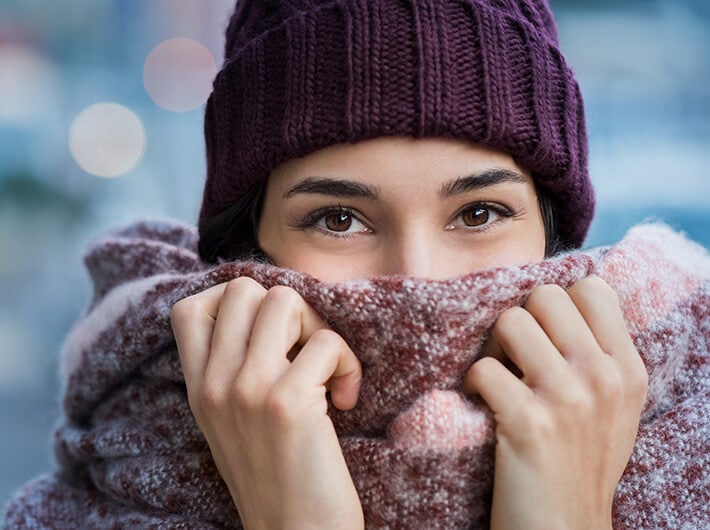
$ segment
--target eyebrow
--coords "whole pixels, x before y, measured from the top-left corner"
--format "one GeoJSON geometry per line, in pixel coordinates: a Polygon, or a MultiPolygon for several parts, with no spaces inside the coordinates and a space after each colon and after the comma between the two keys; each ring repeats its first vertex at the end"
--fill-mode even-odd
{"type": "Polygon", "coordinates": [[[359,197],[373,199],[379,199],[379,189],[362,183],[353,181],[326,177],[307,177],[288,190],[282,197],[287,198],[300,193],[309,194],[322,194],[340,197],[359,197]]]}
{"type": "Polygon", "coordinates": [[[493,168],[481,172],[466,176],[457,178],[443,185],[440,191],[441,198],[445,199],[454,195],[503,183],[527,183],[526,177],[520,173],[509,169],[499,168],[493,168]]]}
{"type": "MultiPolygon", "coordinates": [[[[358,198],[364,198],[375,200],[379,198],[379,188],[354,181],[327,177],[307,177],[289,189],[282,197],[288,198],[298,194],[321,194],[339,197],[358,198]]],[[[516,171],[500,168],[492,168],[473,174],[457,178],[443,185],[440,191],[441,198],[445,199],[455,195],[503,183],[527,183],[526,177],[516,171]]]]}

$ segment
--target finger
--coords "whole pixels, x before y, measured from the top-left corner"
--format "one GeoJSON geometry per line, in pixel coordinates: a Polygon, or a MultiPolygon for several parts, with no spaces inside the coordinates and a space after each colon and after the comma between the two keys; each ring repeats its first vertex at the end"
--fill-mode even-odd
{"type": "Polygon", "coordinates": [[[521,378],[523,377],[523,373],[504,352],[499,342],[493,337],[491,329],[491,334],[481,348],[482,356],[480,357],[487,356],[492,357],[498,360],[504,367],[512,372],[516,377],[521,378]]]}
{"type": "Polygon", "coordinates": [[[613,289],[602,279],[596,276],[591,276],[574,284],[568,291],[569,296],[576,305],[603,352],[610,355],[618,360],[626,380],[630,382],[637,380],[642,387],[647,377],[646,368],[635,346],[626,326],[617,295],[613,289]]]}
{"type": "Polygon", "coordinates": [[[568,361],[580,364],[591,365],[597,364],[594,357],[602,353],[596,340],[580,312],[568,294],[560,286],[552,284],[541,286],[533,290],[523,306],[536,320],[557,349],[568,361]]]}
{"type": "Polygon", "coordinates": [[[492,330],[488,350],[495,352],[502,351],[524,375],[527,383],[533,386],[555,384],[566,377],[568,369],[566,363],[548,336],[529,312],[519,307],[513,307],[500,314],[492,330]]]}
{"type": "Polygon", "coordinates": [[[302,346],[317,330],[329,328],[326,324],[295,290],[286,286],[275,286],[268,290],[255,319],[242,368],[244,377],[258,373],[261,381],[267,383],[283,376],[291,365],[287,355],[295,344],[302,346]]]}
{"type": "Polygon", "coordinates": [[[622,360],[634,355],[635,349],[623,317],[619,303],[618,297],[611,287],[599,277],[591,276],[574,284],[568,291],[568,295],[578,309],[599,345],[604,352],[622,360]]]}
{"type": "Polygon", "coordinates": [[[208,360],[217,311],[218,296],[223,289],[223,284],[180,300],[171,307],[170,320],[177,346],[182,369],[187,383],[202,379],[208,360]]]}
{"type": "Polygon", "coordinates": [[[500,414],[508,417],[531,400],[535,399],[533,391],[517,378],[496,359],[492,357],[485,357],[475,362],[465,374],[462,389],[469,394],[479,394],[495,414],[500,414]]]}
{"type": "Polygon", "coordinates": [[[241,366],[245,357],[250,335],[259,310],[267,292],[265,288],[250,277],[240,277],[226,283],[221,296],[215,326],[211,350],[205,377],[211,381],[219,379],[224,381],[231,380],[241,366]]]}
{"type": "Polygon", "coordinates": [[[288,373],[282,378],[281,383],[299,389],[306,389],[330,384],[331,399],[336,407],[342,410],[350,410],[356,405],[362,376],[361,364],[353,352],[341,336],[329,329],[323,329],[315,332],[302,348],[294,360],[288,373]]]}

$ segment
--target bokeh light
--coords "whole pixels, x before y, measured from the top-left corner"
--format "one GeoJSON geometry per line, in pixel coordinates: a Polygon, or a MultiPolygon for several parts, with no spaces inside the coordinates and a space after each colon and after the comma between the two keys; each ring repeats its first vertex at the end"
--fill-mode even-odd
{"type": "Polygon", "coordinates": [[[71,126],[69,136],[69,147],[72,155],[81,168],[94,175],[104,177],[115,177],[132,169],[140,160],[145,149],[146,139],[144,128],[139,118],[129,108],[113,103],[97,103],[86,108],[75,118],[71,126]]]}
{"type": "Polygon", "coordinates": [[[197,108],[204,104],[210,94],[213,80],[217,72],[217,64],[212,54],[204,45],[194,40],[186,38],[174,38],[162,42],[152,50],[145,61],[143,75],[145,88],[156,104],[168,110],[176,112],[186,112],[197,108]]]}
{"type": "Polygon", "coordinates": [[[23,45],[6,43],[0,43],[0,124],[6,124],[14,126],[22,126],[39,122],[46,119],[48,113],[53,112],[57,105],[58,96],[60,85],[59,76],[54,65],[46,57],[29,47],[23,45]]]}

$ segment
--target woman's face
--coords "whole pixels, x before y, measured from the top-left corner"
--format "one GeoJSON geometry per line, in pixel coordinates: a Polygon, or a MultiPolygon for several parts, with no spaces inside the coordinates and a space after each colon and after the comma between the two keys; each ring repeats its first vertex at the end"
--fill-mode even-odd
{"type": "Polygon", "coordinates": [[[274,170],[269,178],[258,228],[258,243],[277,265],[308,273],[324,281],[337,281],[397,274],[436,279],[443,279],[495,266],[514,265],[543,260],[545,255],[545,232],[534,186],[530,174],[507,154],[460,140],[444,138],[379,137],[354,144],[338,144],[285,163],[274,170]]]}

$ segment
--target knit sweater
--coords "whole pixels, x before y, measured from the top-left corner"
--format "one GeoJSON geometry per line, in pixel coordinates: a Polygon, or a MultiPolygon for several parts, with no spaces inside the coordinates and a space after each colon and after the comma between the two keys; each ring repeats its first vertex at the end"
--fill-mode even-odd
{"type": "Polygon", "coordinates": [[[239,276],[250,276],[267,288],[280,284],[291,286],[346,340],[362,363],[363,379],[357,406],[351,412],[328,408],[361,500],[368,528],[411,529],[487,528],[490,517],[495,440],[494,418],[484,402],[459,392],[462,375],[481,354],[481,346],[498,315],[510,306],[521,305],[534,287],[552,282],[566,288],[592,273],[600,276],[617,291],[630,334],[648,370],[649,387],[633,452],[614,494],[613,527],[631,529],[710,527],[710,400],[708,290],[710,259],[706,250],[661,224],[635,226],[617,245],[572,252],[534,264],[485,270],[444,280],[391,276],[334,283],[320,281],[306,274],[262,263],[229,261],[209,265],[198,260],[196,228],[176,222],[151,220],[116,229],[93,241],[83,257],[93,283],[93,295],[83,315],[67,335],[61,353],[63,413],[53,438],[57,469],[21,487],[6,508],[4,528],[241,528],[238,514],[191,413],[169,318],[170,308],[179,299],[239,276]]]}

